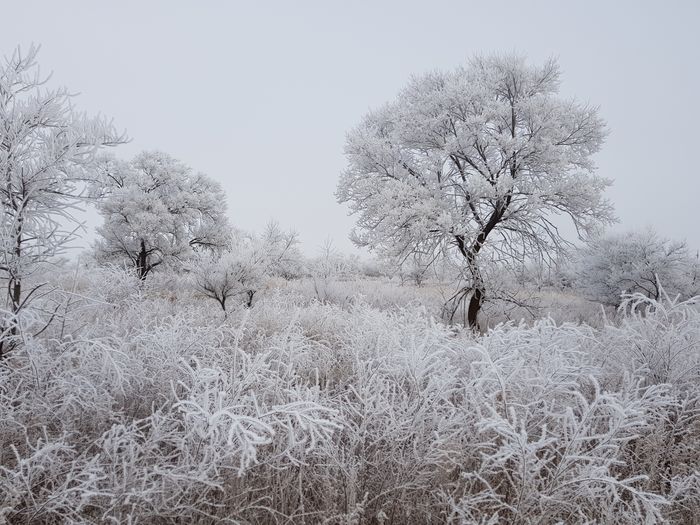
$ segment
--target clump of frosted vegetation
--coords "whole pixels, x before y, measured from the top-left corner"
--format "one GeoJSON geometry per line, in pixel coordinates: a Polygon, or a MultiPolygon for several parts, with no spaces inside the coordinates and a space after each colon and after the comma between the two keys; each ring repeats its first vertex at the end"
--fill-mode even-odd
{"type": "Polygon", "coordinates": [[[639,293],[658,300],[663,293],[659,283],[663,283],[665,293],[687,298],[700,294],[700,264],[697,254],[693,255],[685,242],[664,238],[651,229],[647,229],[602,237],[595,239],[576,253],[575,261],[569,272],[574,283],[582,294],[596,301],[613,306],[620,306],[622,292],[639,293]]]}
{"type": "Polygon", "coordinates": [[[232,308],[226,318],[216,313],[216,304],[184,286],[167,291],[155,280],[146,283],[124,270],[103,268],[66,278],[71,300],[63,319],[36,337],[29,336],[4,360],[0,374],[0,515],[6,523],[535,523],[691,523],[700,508],[699,485],[700,313],[695,302],[627,295],[617,318],[598,329],[541,318],[531,325],[503,323],[481,336],[437,322],[415,305],[381,311],[357,299],[343,306],[309,300],[295,293],[269,292],[250,308],[232,308]]]}

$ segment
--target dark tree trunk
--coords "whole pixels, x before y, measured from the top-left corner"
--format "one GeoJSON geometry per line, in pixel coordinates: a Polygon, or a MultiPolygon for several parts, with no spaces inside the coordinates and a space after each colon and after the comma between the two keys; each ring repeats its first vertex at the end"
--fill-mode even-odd
{"type": "Polygon", "coordinates": [[[150,268],[148,268],[148,255],[145,244],[145,242],[142,238],[140,245],[140,250],[137,256],[136,266],[137,274],[140,280],[145,280],[150,268]]]}
{"type": "Polygon", "coordinates": [[[253,298],[255,294],[255,290],[248,290],[246,293],[247,300],[246,303],[246,307],[248,308],[252,307],[253,298]]]}
{"type": "MultiPolygon", "coordinates": [[[[486,221],[482,220],[473,208],[474,214],[481,227],[472,244],[467,245],[467,239],[462,235],[455,235],[456,243],[460,252],[465,259],[472,278],[471,295],[467,311],[467,323],[471,329],[477,329],[478,314],[485,299],[485,285],[478,264],[477,257],[485,243],[488,236],[503,218],[506,211],[511,202],[512,195],[508,194],[505,198],[497,200],[493,211],[486,221]]],[[[515,177],[515,168],[511,167],[512,176],[515,177]]]]}
{"type": "Polygon", "coordinates": [[[478,316],[485,298],[485,288],[484,283],[477,261],[477,256],[488,233],[482,231],[473,246],[467,247],[463,236],[456,236],[457,245],[461,253],[467,261],[467,265],[472,278],[470,299],[467,308],[467,314],[466,323],[470,328],[474,330],[478,329],[478,316]]]}
{"type": "MultiPolygon", "coordinates": [[[[18,314],[21,307],[21,294],[22,290],[21,273],[21,262],[23,238],[23,219],[20,215],[17,222],[17,226],[15,232],[15,241],[14,254],[18,265],[17,269],[18,273],[12,272],[8,285],[12,306],[12,313],[16,315],[18,314]]],[[[12,334],[15,335],[14,328],[12,334]]]]}
{"type": "Polygon", "coordinates": [[[21,295],[22,285],[20,280],[15,278],[11,281],[12,297],[12,310],[15,315],[19,312],[20,306],[21,295]]]}
{"type": "MultiPolygon", "coordinates": [[[[21,276],[13,272],[15,271],[10,271],[7,290],[11,305],[11,310],[13,315],[13,319],[9,321],[10,326],[0,326],[1,332],[6,332],[9,328],[9,335],[13,337],[18,335],[18,330],[16,317],[19,313],[22,306],[21,302],[22,296],[22,283],[21,276]]],[[[22,254],[22,245],[23,241],[22,230],[23,221],[21,217],[18,220],[18,225],[15,232],[15,240],[14,255],[17,261],[18,265],[22,254]]],[[[13,348],[14,344],[13,340],[6,340],[4,337],[0,342],[0,360],[2,360],[9,351],[13,348]]]]}
{"type": "Polygon", "coordinates": [[[472,292],[471,297],[469,301],[467,312],[467,322],[470,328],[474,330],[478,329],[478,314],[481,308],[483,301],[484,292],[482,288],[476,287],[472,292]]]}

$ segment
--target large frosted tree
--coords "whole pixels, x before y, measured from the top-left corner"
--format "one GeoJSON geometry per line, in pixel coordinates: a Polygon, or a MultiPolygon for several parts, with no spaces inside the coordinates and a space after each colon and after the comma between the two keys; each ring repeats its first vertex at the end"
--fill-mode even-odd
{"type": "Polygon", "coordinates": [[[529,65],[521,55],[475,57],[465,67],[449,72],[436,72],[413,78],[394,101],[370,113],[347,136],[346,153],[350,164],[341,177],[337,193],[340,202],[348,203],[359,227],[353,233],[354,242],[398,259],[419,256],[432,262],[444,256],[459,260],[465,279],[454,298],[467,302],[466,322],[474,328],[480,308],[488,293],[483,273],[485,265],[535,259],[548,262],[567,242],[559,232],[556,214],[569,217],[581,238],[613,219],[612,208],[602,193],[611,182],[595,175],[592,157],[604,143],[605,127],[595,108],[558,96],[560,71],[553,59],[538,67],[529,65]]]}
{"type": "Polygon", "coordinates": [[[106,158],[101,164],[99,182],[93,187],[94,195],[98,197],[98,210],[105,220],[97,230],[99,237],[96,246],[97,258],[114,261],[125,260],[130,262],[140,279],[145,279],[152,270],[163,263],[187,259],[195,250],[223,248],[229,241],[231,232],[226,217],[225,195],[219,184],[203,174],[194,172],[184,164],[163,152],[142,152],[129,162],[106,158]]]}
{"type": "Polygon", "coordinates": [[[117,133],[110,122],[102,118],[93,118],[77,112],[71,102],[72,97],[65,88],[49,88],[46,84],[48,77],[41,76],[37,62],[38,47],[32,46],[25,53],[18,49],[0,64],[0,279],[7,293],[0,323],[0,357],[13,345],[21,323],[21,315],[43,285],[34,278],[38,270],[65,249],[79,225],[73,213],[82,199],[86,180],[94,176],[96,152],[102,147],[123,143],[124,137],[117,133]]]}

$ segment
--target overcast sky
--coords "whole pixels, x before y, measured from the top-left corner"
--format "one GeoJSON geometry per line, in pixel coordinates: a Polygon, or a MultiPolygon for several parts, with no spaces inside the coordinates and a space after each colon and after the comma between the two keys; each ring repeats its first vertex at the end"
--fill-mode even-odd
{"type": "Polygon", "coordinates": [[[698,200],[700,196],[700,87],[700,2],[593,2],[502,2],[378,1],[326,2],[118,1],[3,1],[0,54],[8,55],[17,44],[41,43],[40,63],[45,71],[54,71],[54,81],[81,93],[75,102],[82,109],[107,115],[134,140],[115,152],[124,159],[143,149],[162,149],[221,182],[227,192],[230,220],[242,229],[261,230],[270,218],[299,231],[306,251],[313,254],[327,236],[344,250],[352,249],[347,237],[353,221],[333,197],[338,177],[344,166],[343,147],[345,134],[369,110],[391,99],[413,73],[457,67],[473,54],[518,50],[537,63],[553,55],[558,57],[563,73],[562,93],[599,105],[611,133],[598,159],[599,173],[616,181],[609,192],[621,221],[618,230],[654,225],[663,235],[686,239],[693,248],[700,247],[698,200]]]}

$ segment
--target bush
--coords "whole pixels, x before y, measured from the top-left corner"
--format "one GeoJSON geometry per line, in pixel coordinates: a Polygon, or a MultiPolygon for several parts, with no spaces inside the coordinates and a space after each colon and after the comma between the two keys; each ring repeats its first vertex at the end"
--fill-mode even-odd
{"type": "Polygon", "coordinates": [[[674,241],[660,237],[652,229],[605,237],[595,240],[578,254],[574,280],[578,288],[589,298],[607,305],[619,306],[622,293],[641,293],[650,298],[658,300],[661,296],[661,284],[670,296],[679,295],[686,299],[700,293],[700,269],[697,258],[690,255],[685,243],[674,241]]]}

